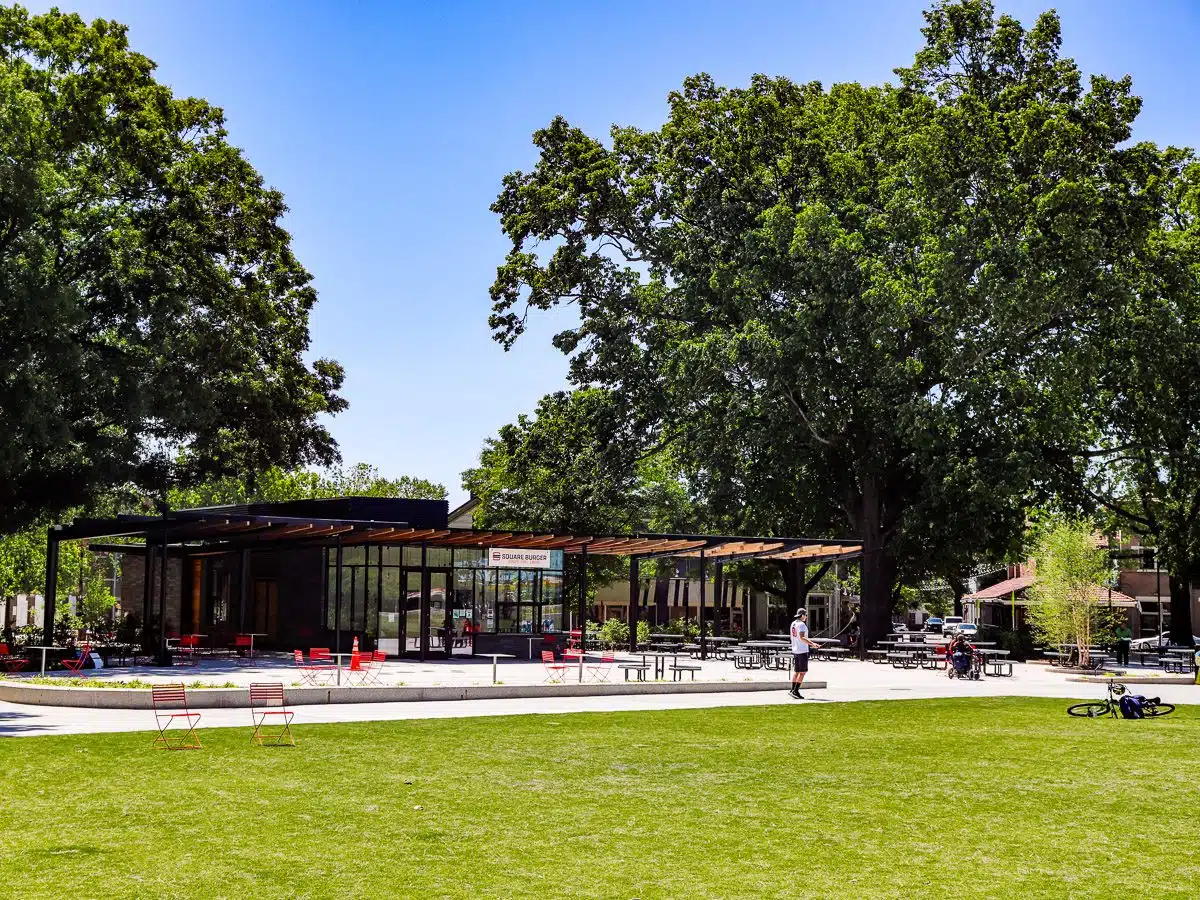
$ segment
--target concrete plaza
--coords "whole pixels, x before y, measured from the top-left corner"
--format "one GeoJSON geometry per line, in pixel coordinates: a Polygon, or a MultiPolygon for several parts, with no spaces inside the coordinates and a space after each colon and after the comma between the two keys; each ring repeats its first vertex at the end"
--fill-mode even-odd
{"type": "MultiPolygon", "coordinates": [[[[706,661],[697,679],[714,684],[713,693],[544,697],[447,701],[335,704],[297,707],[296,724],[482,716],[676,709],[716,707],[958,697],[1004,697],[1103,698],[1104,685],[1069,680],[1069,674],[1041,664],[1016,664],[1012,677],[987,677],[979,681],[949,680],[942,671],[895,669],[891,666],[847,660],[813,663],[810,680],[827,682],[828,688],[808,690],[805,701],[793,701],[787,694],[788,672],[738,669],[728,662],[706,661]],[[719,692],[721,682],[749,679],[779,684],[778,691],[719,692]]],[[[149,730],[154,726],[150,711],[39,706],[0,702],[0,736],[149,730]]],[[[281,660],[265,660],[252,668],[214,660],[194,668],[101,670],[93,675],[113,680],[176,681],[246,685],[255,681],[298,683],[297,669],[281,660]]],[[[431,685],[488,685],[491,681],[491,660],[468,660],[433,663],[389,662],[381,678],[384,684],[431,685]]],[[[541,663],[501,660],[497,675],[503,684],[541,684],[546,678],[541,663]]],[[[1167,683],[1137,685],[1132,690],[1178,704],[1200,702],[1200,686],[1167,683]]],[[[247,727],[251,718],[248,709],[203,709],[202,727],[247,727]]],[[[1152,674],[1134,669],[1128,675],[1152,674]]]]}

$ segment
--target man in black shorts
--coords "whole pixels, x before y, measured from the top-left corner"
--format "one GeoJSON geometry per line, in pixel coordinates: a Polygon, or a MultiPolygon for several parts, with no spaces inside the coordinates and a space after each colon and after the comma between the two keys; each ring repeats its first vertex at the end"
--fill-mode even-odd
{"type": "Polygon", "coordinates": [[[803,608],[798,608],[790,627],[791,648],[793,656],[793,673],[790,694],[794,699],[803,699],[799,691],[808,670],[809,653],[811,648],[819,648],[819,644],[808,638],[807,611],[803,608]]]}

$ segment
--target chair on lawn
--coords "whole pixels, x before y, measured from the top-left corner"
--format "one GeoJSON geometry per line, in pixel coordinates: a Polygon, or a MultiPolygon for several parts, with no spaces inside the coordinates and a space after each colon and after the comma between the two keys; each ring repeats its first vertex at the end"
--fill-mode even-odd
{"type": "Polygon", "coordinates": [[[569,666],[565,661],[556,661],[553,653],[548,650],[542,650],[542,659],[544,667],[547,673],[546,681],[549,683],[564,683],[569,666]]]}
{"type": "Polygon", "coordinates": [[[280,683],[252,683],[249,688],[249,696],[254,730],[251,740],[261,746],[295,746],[295,741],[290,731],[290,726],[294,713],[287,708],[284,693],[284,686],[280,683]],[[267,730],[268,723],[278,726],[279,730],[272,732],[267,730]]]}
{"type": "Polygon", "coordinates": [[[167,749],[202,749],[195,727],[201,717],[199,713],[191,712],[187,706],[186,691],[182,683],[156,685],[151,688],[152,702],[158,734],[152,746],[160,745],[167,749]],[[180,726],[169,734],[168,732],[174,724],[180,726]]]}
{"type": "Polygon", "coordinates": [[[11,654],[9,646],[5,643],[0,643],[0,669],[9,674],[14,674],[22,670],[29,663],[25,657],[11,654]]]}
{"type": "Polygon", "coordinates": [[[90,642],[85,642],[78,657],[73,659],[63,658],[62,665],[75,676],[80,676],[83,668],[89,659],[91,653],[90,642]]]}
{"type": "Polygon", "coordinates": [[[330,665],[317,663],[315,657],[311,662],[306,664],[301,650],[297,649],[294,652],[295,663],[300,672],[302,680],[310,685],[317,686],[323,683],[328,683],[328,679],[334,675],[334,667],[330,665]]]}
{"type": "Polygon", "coordinates": [[[599,661],[591,664],[587,665],[587,672],[594,680],[608,682],[612,667],[616,661],[613,653],[607,651],[602,653],[599,661]]]}

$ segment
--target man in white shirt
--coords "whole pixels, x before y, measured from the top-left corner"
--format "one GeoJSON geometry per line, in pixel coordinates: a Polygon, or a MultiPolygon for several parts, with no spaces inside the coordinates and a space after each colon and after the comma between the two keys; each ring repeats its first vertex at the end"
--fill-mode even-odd
{"type": "Polygon", "coordinates": [[[790,627],[791,649],[793,656],[793,673],[790,694],[794,699],[803,699],[799,691],[808,670],[808,665],[810,648],[819,648],[819,644],[808,638],[807,611],[803,608],[798,608],[790,627]]]}

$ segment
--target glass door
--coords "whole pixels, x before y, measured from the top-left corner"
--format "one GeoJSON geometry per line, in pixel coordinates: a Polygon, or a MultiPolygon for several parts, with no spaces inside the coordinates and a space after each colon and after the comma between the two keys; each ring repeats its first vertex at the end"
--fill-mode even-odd
{"type": "Polygon", "coordinates": [[[454,639],[450,611],[451,604],[450,599],[451,572],[447,570],[426,570],[428,609],[427,617],[428,629],[426,648],[427,654],[450,656],[454,639]]]}
{"type": "Polygon", "coordinates": [[[403,653],[407,656],[423,656],[422,638],[424,634],[422,618],[423,607],[422,574],[420,570],[401,570],[400,579],[404,589],[402,593],[403,627],[403,653]]]}

